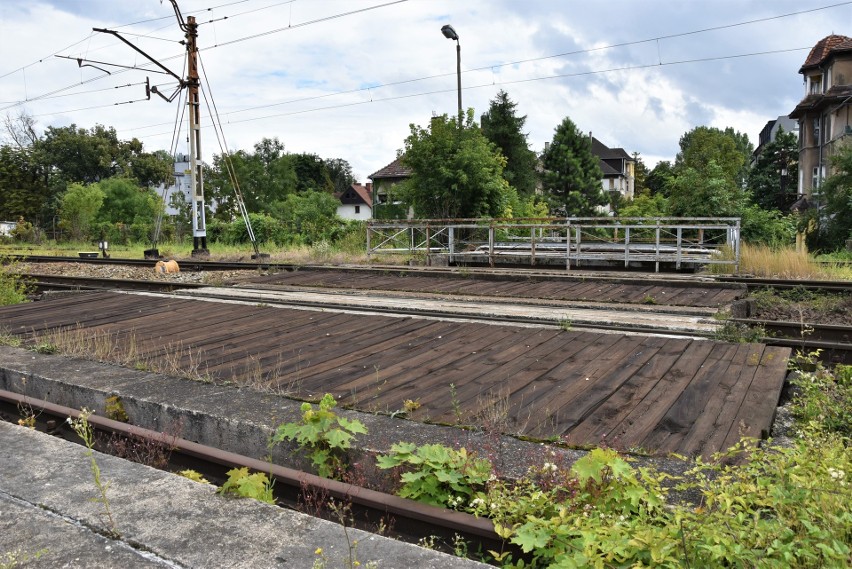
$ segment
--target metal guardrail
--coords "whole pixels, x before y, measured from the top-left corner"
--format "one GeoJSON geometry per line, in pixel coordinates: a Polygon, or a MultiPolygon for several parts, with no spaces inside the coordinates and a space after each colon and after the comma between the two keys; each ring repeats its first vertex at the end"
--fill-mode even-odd
{"type": "Polygon", "coordinates": [[[740,255],[740,218],[628,218],[594,217],[589,218],[448,219],[444,220],[372,220],[367,225],[367,255],[388,254],[424,255],[430,259],[435,256],[446,256],[450,263],[487,259],[491,267],[500,262],[517,262],[519,258],[529,258],[529,264],[563,262],[566,269],[595,261],[622,262],[626,268],[632,263],[653,263],[658,273],[661,263],[673,263],[678,270],[684,264],[712,264],[731,265],[738,271],[740,255]]]}

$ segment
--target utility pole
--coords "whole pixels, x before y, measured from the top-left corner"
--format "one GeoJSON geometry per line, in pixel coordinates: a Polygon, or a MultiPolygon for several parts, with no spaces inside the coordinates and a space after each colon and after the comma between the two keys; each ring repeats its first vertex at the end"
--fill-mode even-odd
{"type": "Polygon", "coordinates": [[[190,188],[192,196],[193,246],[192,256],[203,256],[208,254],[206,238],[206,230],[200,136],[200,117],[199,80],[197,54],[197,26],[195,17],[189,15],[186,20],[185,30],[187,39],[188,71],[187,83],[188,91],[187,103],[189,107],[190,169],[190,188]]]}
{"type": "MultiPolygon", "coordinates": [[[[209,254],[207,246],[200,136],[200,108],[199,91],[200,83],[198,71],[197,25],[195,17],[188,16],[185,23],[176,0],[170,0],[180,27],[185,35],[185,43],[187,50],[188,76],[185,80],[113,30],[93,27],[93,31],[111,34],[145,57],[162,70],[153,72],[170,75],[178,81],[179,86],[171,96],[166,97],[155,86],[145,87],[149,99],[152,92],[158,95],[168,102],[172,101],[184,87],[188,90],[187,103],[189,107],[190,177],[190,184],[194,249],[193,247],[192,256],[205,256],[209,254]]],[[[90,65],[87,59],[77,58],[78,66],[90,65]]],[[[103,62],[97,63],[107,65],[116,65],[103,62]]]]}

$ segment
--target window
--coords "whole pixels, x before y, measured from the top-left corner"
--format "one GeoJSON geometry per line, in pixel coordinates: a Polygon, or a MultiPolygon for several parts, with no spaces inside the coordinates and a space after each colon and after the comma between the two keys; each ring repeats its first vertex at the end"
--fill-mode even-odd
{"type": "Polygon", "coordinates": [[[820,167],[814,167],[812,173],[812,189],[818,189],[820,185],[820,167]]]}
{"type": "Polygon", "coordinates": [[[361,206],[357,205],[353,208],[355,209],[355,214],[359,214],[360,212],[360,207],[361,206]]]}
{"type": "Polygon", "coordinates": [[[820,144],[820,122],[821,122],[819,117],[815,117],[812,124],[813,134],[813,144],[820,144]]]}
{"type": "Polygon", "coordinates": [[[815,75],[809,77],[809,94],[818,94],[822,92],[822,75],[815,75]]]}

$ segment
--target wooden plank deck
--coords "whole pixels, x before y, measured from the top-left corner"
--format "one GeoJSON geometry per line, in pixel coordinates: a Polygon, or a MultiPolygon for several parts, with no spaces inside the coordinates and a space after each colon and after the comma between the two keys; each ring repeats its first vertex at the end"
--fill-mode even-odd
{"type": "Polygon", "coordinates": [[[505,432],[545,438],[560,437],[574,445],[608,444],[617,448],[706,456],[735,444],[741,435],[765,437],[775,414],[790,350],[756,344],[733,344],[698,340],[454,322],[406,317],[372,316],[98,291],[0,309],[0,331],[26,336],[41,336],[64,327],[88,338],[109,337],[125,345],[133,342],[137,361],[144,363],[167,355],[216,379],[282,391],[304,398],[316,398],[329,391],[343,403],[367,411],[390,412],[402,410],[406,400],[418,401],[421,406],[409,418],[454,423],[502,422],[505,432]]]}
{"type": "Polygon", "coordinates": [[[479,296],[500,296],[514,298],[532,298],[552,300],[612,302],[642,304],[652,302],[662,305],[708,307],[721,307],[745,295],[745,289],[710,283],[704,283],[660,285],[585,279],[581,277],[565,277],[558,280],[537,280],[528,277],[521,280],[496,280],[470,275],[424,275],[407,273],[385,274],[378,272],[367,272],[324,270],[299,270],[252,278],[246,282],[269,285],[335,288],[351,290],[377,290],[455,294],[479,296]]]}

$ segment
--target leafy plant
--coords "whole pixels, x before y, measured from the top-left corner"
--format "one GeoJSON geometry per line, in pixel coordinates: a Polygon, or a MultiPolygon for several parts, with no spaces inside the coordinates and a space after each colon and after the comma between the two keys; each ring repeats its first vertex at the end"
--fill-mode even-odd
{"type": "Polygon", "coordinates": [[[264,472],[256,472],[250,475],[248,467],[235,468],[227,472],[229,478],[217,492],[224,494],[232,493],[242,497],[252,498],[259,501],[271,504],[275,504],[275,499],[272,490],[272,483],[264,472]]]}
{"type": "Polygon", "coordinates": [[[93,477],[94,483],[99,493],[99,497],[92,500],[102,505],[103,509],[102,515],[106,517],[109,527],[109,531],[112,536],[116,537],[120,536],[111,512],[109,500],[107,494],[110,484],[102,480],[99,466],[94,455],[93,449],[95,442],[93,429],[89,423],[88,418],[92,413],[83,407],[77,419],[68,418],[67,421],[75,432],[83,441],[87,449],[86,455],[90,460],[90,467],[93,477]]]}
{"type": "Polygon", "coordinates": [[[124,407],[122,400],[118,395],[113,395],[106,398],[105,403],[105,416],[113,420],[121,422],[128,422],[129,418],[124,407]]]}
{"type": "Polygon", "coordinates": [[[303,403],[301,407],[303,414],[301,423],[286,423],[279,425],[271,439],[271,446],[285,440],[294,440],[302,447],[306,449],[312,462],[317,469],[319,475],[328,478],[340,477],[346,466],[345,453],[351,446],[351,441],[356,434],[367,434],[367,428],[359,421],[337,416],[332,409],[337,405],[333,395],[325,393],[316,409],[309,403],[303,403]]]}
{"type": "Polygon", "coordinates": [[[832,373],[818,365],[815,370],[810,372],[798,372],[790,382],[801,392],[792,402],[792,410],[795,417],[809,429],[839,434],[846,437],[852,436],[852,366],[838,365],[832,373]]]}
{"type": "Polygon", "coordinates": [[[492,465],[488,460],[478,458],[464,448],[457,450],[438,444],[429,444],[418,446],[412,443],[399,442],[391,446],[391,454],[377,457],[378,468],[385,469],[403,467],[410,470],[401,475],[402,486],[399,492],[400,496],[429,504],[465,510],[476,493],[482,491],[492,472],[492,465]]]}
{"type": "Polygon", "coordinates": [[[190,469],[186,469],[178,472],[179,475],[183,477],[199,483],[209,484],[209,481],[200,473],[194,470],[190,469]]]}

